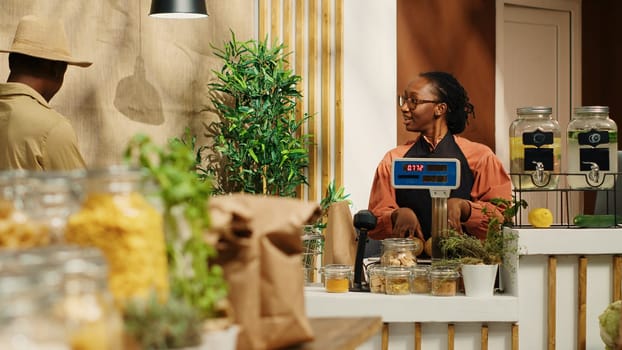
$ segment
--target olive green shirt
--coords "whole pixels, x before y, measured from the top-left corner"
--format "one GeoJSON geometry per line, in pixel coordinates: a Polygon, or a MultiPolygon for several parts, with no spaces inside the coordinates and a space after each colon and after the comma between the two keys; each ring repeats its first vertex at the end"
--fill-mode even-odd
{"type": "Polygon", "coordinates": [[[0,83],[0,170],[20,169],[35,170],[68,170],[85,168],[85,162],[77,147],[77,139],[73,128],[67,118],[52,109],[43,97],[36,91],[27,85],[20,83],[0,83]]]}

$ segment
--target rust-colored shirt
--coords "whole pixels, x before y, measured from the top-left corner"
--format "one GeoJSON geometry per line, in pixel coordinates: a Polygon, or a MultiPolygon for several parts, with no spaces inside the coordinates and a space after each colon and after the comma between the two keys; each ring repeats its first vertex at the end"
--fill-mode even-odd
{"type": "MultiPolygon", "coordinates": [[[[503,198],[511,201],[511,180],[500,161],[489,147],[458,136],[454,136],[455,141],[467,160],[474,177],[474,182],[470,193],[471,197],[471,214],[468,220],[463,224],[467,232],[481,238],[485,238],[489,217],[482,210],[485,206],[488,213],[495,213],[498,218],[503,218],[498,208],[489,202],[492,198],[503,198]]],[[[393,238],[391,214],[397,207],[395,189],[391,186],[392,163],[393,159],[403,157],[417,140],[413,140],[406,144],[397,147],[387,152],[377,168],[372,186],[368,208],[378,219],[376,227],[369,232],[369,237],[375,239],[393,238]]]]}
{"type": "Polygon", "coordinates": [[[77,147],[77,139],[73,128],[68,119],[52,109],[42,96],[32,88],[24,84],[11,82],[0,84],[0,170],[20,169],[35,170],[55,170],[59,171],[85,168],[85,162],[77,147]]]}

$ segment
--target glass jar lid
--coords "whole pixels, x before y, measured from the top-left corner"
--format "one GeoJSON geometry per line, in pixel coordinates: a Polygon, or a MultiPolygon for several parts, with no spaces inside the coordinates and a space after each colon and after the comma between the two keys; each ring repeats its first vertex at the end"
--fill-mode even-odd
{"type": "Polygon", "coordinates": [[[419,265],[412,267],[413,274],[416,276],[428,276],[430,272],[430,267],[425,265],[419,265]]]}
{"type": "Polygon", "coordinates": [[[608,114],[609,112],[609,107],[607,106],[582,106],[574,108],[574,112],[577,114],[589,114],[593,113],[602,114],[608,114]]]}
{"type": "Polygon", "coordinates": [[[406,277],[410,276],[412,272],[412,268],[408,267],[388,266],[387,268],[386,266],[384,271],[386,277],[406,277]]]}
{"type": "Polygon", "coordinates": [[[444,267],[442,268],[432,268],[430,271],[430,277],[433,278],[451,279],[455,279],[459,277],[461,275],[455,269],[451,268],[444,267]]]}
{"type": "Polygon", "coordinates": [[[552,107],[542,106],[529,106],[527,107],[523,107],[517,108],[517,114],[522,115],[530,115],[547,114],[551,114],[552,112],[552,107]]]}
{"type": "Polygon", "coordinates": [[[320,271],[328,278],[332,278],[336,277],[340,278],[349,277],[352,273],[352,266],[344,264],[330,264],[324,266],[320,271]]]}

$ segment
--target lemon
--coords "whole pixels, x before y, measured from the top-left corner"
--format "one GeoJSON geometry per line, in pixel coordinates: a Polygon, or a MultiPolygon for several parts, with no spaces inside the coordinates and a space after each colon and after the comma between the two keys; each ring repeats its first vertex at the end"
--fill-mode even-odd
{"type": "Polygon", "coordinates": [[[551,211],[547,208],[535,208],[529,211],[528,218],[528,222],[533,226],[539,228],[543,228],[550,227],[553,222],[553,215],[551,211]]]}

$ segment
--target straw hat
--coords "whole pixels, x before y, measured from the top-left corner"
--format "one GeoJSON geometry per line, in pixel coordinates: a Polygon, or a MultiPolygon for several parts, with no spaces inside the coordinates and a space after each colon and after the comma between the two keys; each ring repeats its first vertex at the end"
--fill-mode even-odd
{"type": "Polygon", "coordinates": [[[7,50],[0,49],[0,52],[15,53],[57,61],[62,61],[68,64],[83,67],[91,66],[92,62],[85,61],[72,57],[69,48],[68,42],[63,24],[57,20],[45,20],[32,15],[27,15],[20,19],[11,48],[7,50]]]}

